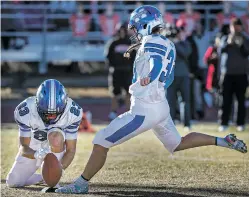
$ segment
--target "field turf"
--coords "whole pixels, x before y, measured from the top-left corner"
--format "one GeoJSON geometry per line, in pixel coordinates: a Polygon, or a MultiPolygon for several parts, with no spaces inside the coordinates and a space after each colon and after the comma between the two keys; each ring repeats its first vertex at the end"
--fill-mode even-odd
{"type": "MultiPolygon", "coordinates": [[[[203,196],[208,196],[212,197],[217,196],[231,196],[235,197],[242,196],[249,196],[249,153],[245,154],[223,148],[213,146],[197,148],[175,153],[173,156],[168,153],[160,142],[150,130],[129,141],[121,145],[111,149],[106,163],[103,168],[91,181],[89,194],[83,196],[90,197],[101,196],[115,197],[113,196],[124,197],[134,196],[139,197],[145,196],[148,197],[168,197],[203,196]]],[[[18,149],[18,134],[16,126],[12,125],[7,127],[2,124],[1,141],[1,192],[2,196],[14,197],[19,196],[27,197],[42,196],[81,196],[79,195],[60,195],[51,193],[43,194],[39,191],[45,186],[31,186],[17,189],[7,188],[5,182],[6,176],[11,167],[18,149]]],[[[71,182],[75,178],[81,173],[88,159],[91,152],[92,146],[91,142],[95,134],[84,133],[79,135],[77,147],[77,152],[74,161],[66,171],[61,181],[61,185],[71,182]]],[[[213,135],[222,136],[234,132],[237,136],[249,144],[249,131],[237,133],[233,127],[226,133],[216,133],[217,125],[211,124],[199,124],[193,127],[193,131],[201,132],[213,135]]],[[[105,125],[94,125],[97,130],[101,129],[105,125]]],[[[181,126],[178,126],[181,135],[185,135],[181,126]]]]}

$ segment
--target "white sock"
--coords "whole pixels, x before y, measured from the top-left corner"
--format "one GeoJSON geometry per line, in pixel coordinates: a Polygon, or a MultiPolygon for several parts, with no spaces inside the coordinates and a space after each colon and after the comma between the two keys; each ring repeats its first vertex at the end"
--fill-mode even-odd
{"type": "Polygon", "coordinates": [[[83,185],[88,184],[88,181],[86,180],[81,176],[77,178],[75,182],[77,185],[83,185]]]}
{"type": "Polygon", "coordinates": [[[219,146],[229,148],[230,146],[229,145],[224,138],[216,137],[216,141],[215,142],[216,146],[219,146]]]}

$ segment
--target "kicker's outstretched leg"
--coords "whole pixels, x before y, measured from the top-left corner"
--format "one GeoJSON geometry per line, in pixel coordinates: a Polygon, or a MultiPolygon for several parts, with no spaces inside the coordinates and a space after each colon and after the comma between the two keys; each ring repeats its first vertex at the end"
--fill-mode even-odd
{"type": "Polygon", "coordinates": [[[181,142],[179,145],[175,150],[176,151],[178,151],[196,147],[204,146],[213,145],[234,149],[242,153],[246,153],[247,151],[247,147],[245,143],[241,140],[237,139],[237,138],[234,134],[230,134],[223,138],[219,137],[216,137],[200,133],[193,132],[193,133],[188,134],[184,137],[183,137],[181,142]]]}

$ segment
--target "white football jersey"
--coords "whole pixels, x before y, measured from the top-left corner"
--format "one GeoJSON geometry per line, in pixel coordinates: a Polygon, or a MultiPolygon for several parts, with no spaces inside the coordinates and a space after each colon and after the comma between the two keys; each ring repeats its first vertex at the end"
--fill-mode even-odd
{"type": "Polygon", "coordinates": [[[130,87],[129,91],[132,96],[139,99],[149,103],[157,103],[166,100],[165,92],[165,88],[168,88],[172,82],[174,78],[174,68],[176,55],[175,46],[170,40],[163,36],[158,34],[156,35],[151,35],[143,37],[142,43],[139,49],[138,49],[136,57],[134,62],[133,73],[133,83],[130,87]],[[147,86],[140,86],[140,79],[145,77],[150,77],[151,81],[147,86]]]}
{"type": "Polygon", "coordinates": [[[19,127],[19,136],[24,137],[31,137],[31,141],[39,144],[47,140],[47,133],[50,129],[59,128],[64,131],[66,140],[70,140],[77,139],[77,134],[80,123],[82,119],[83,112],[82,108],[77,105],[71,98],[68,98],[67,104],[65,109],[59,120],[54,124],[46,125],[42,120],[39,115],[37,111],[36,102],[36,98],[37,97],[33,96],[26,99],[17,106],[15,110],[14,115],[16,121],[19,127]]]}

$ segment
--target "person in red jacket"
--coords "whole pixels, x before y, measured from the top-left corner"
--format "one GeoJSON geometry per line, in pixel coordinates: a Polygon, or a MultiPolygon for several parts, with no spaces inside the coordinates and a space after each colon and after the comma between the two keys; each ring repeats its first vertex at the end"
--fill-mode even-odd
{"type": "Polygon", "coordinates": [[[248,1],[247,12],[247,13],[241,17],[245,30],[248,35],[249,33],[249,3],[248,1]]]}
{"type": "Polygon", "coordinates": [[[218,87],[218,65],[219,59],[218,48],[219,38],[217,37],[213,46],[208,47],[208,48],[204,56],[204,61],[208,66],[208,71],[206,81],[206,90],[210,92],[214,92],[218,87]]]}
{"type": "Polygon", "coordinates": [[[73,35],[76,37],[84,37],[87,33],[89,31],[90,25],[90,21],[91,17],[90,16],[85,14],[84,12],[84,8],[82,4],[79,4],[78,7],[77,13],[72,15],[70,19],[71,29],[72,27],[73,35]]]}
{"type": "Polygon", "coordinates": [[[113,3],[112,2],[108,2],[106,5],[106,8],[105,13],[100,15],[99,17],[99,21],[101,29],[104,35],[105,36],[110,37],[114,35],[116,33],[115,30],[116,25],[120,22],[120,18],[118,14],[114,13],[113,7],[113,3]]]}

